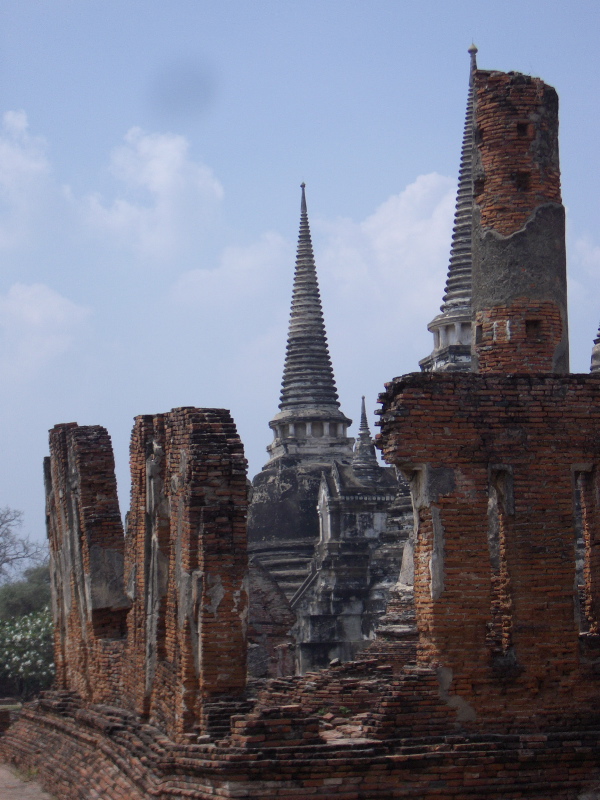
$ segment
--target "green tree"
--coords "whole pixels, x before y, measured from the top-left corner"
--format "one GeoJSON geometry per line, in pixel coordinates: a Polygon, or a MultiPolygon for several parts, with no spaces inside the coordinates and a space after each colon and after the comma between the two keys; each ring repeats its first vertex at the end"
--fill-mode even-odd
{"type": "Polygon", "coordinates": [[[46,546],[35,542],[21,534],[22,512],[4,506],[0,511],[0,696],[19,696],[25,699],[50,685],[54,675],[53,652],[53,626],[49,608],[50,596],[50,581],[46,546]]]}
{"type": "Polygon", "coordinates": [[[27,536],[20,533],[23,513],[7,506],[0,508],[0,583],[9,580],[19,574],[25,567],[40,563],[47,558],[47,547],[43,544],[34,542],[27,536]]]}
{"type": "Polygon", "coordinates": [[[9,620],[42,610],[50,604],[51,597],[50,588],[50,576],[48,564],[44,564],[39,566],[31,567],[25,570],[21,579],[0,585],[0,620],[9,620]]]}

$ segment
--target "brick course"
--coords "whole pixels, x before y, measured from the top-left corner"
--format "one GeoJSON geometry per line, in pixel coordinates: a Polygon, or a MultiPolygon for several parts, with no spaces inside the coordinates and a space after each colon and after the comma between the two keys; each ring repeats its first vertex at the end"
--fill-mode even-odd
{"type": "Polygon", "coordinates": [[[539,79],[516,73],[506,73],[477,70],[475,77],[475,138],[480,168],[475,174],[474,199],[481,212],[481,225],[507,236],[524,226],[534,209],[545,202],[561,203],[559,160],[558,155],[558,99],[555,90],[539,79]]]}
{"type": "MultiPolygon", "coordinates": [[[[51,694],[30,705],[0,744],[1,754],[24,767],[37,766],[39,779],[65,800],[137,800],[141,798],[207,800],[211,798],[335,798],[339,800],[387,800],[400,797],[418,797],[424,800],[511,798],[574,800],[597,797],[600,742],[600,732],[582,727],[568,732],[466,735],[459,730],[443,736],[425,728],[412,738],[332,738],[327,741],[290,742],[273,747],[258,734],[246,747],[233,747],[228,740],[195,744],[173,742],[152,725],[142,723],[133,714],[104,706],[86,707],[75,696],[51,694]]],[[[279,708],[279,724],[283,724],[291,709],[279,708]]]]}

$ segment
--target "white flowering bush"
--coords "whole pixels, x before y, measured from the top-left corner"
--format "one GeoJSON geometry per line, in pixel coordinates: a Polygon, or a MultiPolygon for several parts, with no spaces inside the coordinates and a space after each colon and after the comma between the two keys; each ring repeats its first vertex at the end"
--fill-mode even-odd
{"type": "Polygon", "coordinates": [[[7,696],[18,696],[26,698],[50,686],[54,676],[53,651],[53,625],[50,611],[47,606],[43,610],[7,621],[0,621],[0,694],[7,696]]]}

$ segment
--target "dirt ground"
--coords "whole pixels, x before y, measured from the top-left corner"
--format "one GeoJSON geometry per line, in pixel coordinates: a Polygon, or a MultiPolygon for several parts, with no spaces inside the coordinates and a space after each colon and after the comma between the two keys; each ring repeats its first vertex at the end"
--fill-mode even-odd
{"type": "Polygon", "coordinates": [[[13,770],[4,765],[0,765],[0,800],[54,800],[53,796],[44,791],[39,784],[34,780],[24,780],[17,775],[13,770]]]}

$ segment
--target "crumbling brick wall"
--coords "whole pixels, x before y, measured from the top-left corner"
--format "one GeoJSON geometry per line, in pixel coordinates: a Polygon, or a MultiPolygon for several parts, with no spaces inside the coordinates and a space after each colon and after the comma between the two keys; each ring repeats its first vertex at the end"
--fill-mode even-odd
{"type": "Polygon", "coordinates": [[[245,523],[247,499],[244,451],[228,411],[216,409],[180,408],[163,415],[137,417],[131,440],[131,504],[125,539],[120,521],[111,442],[104,428],[60,424],[51,433],[51,455],[46,464],[46,484],[56,623],[56,656],[58,685],[94,702],[116,702],[158,722],[174,737],[205,729],[207,705],[216,700],[241,694],[246,681],[247,563],[245,523]]]}
{"type": "Polygon", "coordinates": [[[50,456],[44,464],[48,537],[50,541],[55,647],[56,681],[58,688],[73,688],[83,697],[94,702],[113,701],[120,697],[120,678],[128,601],[123,589],[124,538],[117,496],[112,447],[107,431],[100,426],[80,427],[75,424],[56,425],[50,432],[50,456]]]}
{"type": "Polygon", "coordinates": [[[415,598],[419,637],[419,661],[441,665],[440,679],[465,721],[512,719],[527,715],[561,719],[597,711],[600,698],[597,675],[600,663],[591,648],[597,644],[593,634],[582,634],[576,617],[575,482],[582,474],[590,487],[585,496],[587,621],[594,632],[598,623],[598,557],[595,543],[600,535],[597,504],[600,463],[600,380],[593,376],[432,375],[407,375],[389,384],[384,399],[382,439],[386,457],[410,474],[418,528],[415,558],[415,598]]]}
{"type": "Polygon", "coordinates": [[[244,451],[229,413],[223,410],[180,408],[166,415],[136,417],[131,446],[131,510],[128,518],[126,576],[134,596],[127,647],[128,663],[136,666],[126,674],[126,693],[135,698],[135,709],[156,719],[174,736],[205,727],[205,704],[216,698],[239,694],[246,685],[246,632],[248,608],[246,530],[247,490],[244,451]]]}

